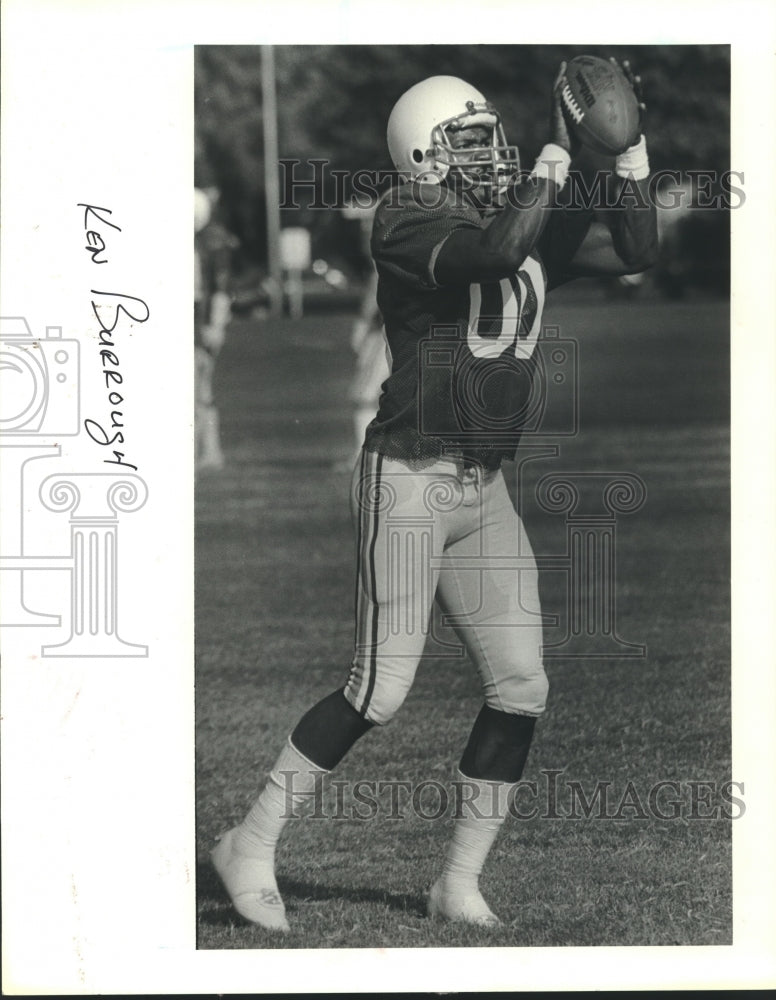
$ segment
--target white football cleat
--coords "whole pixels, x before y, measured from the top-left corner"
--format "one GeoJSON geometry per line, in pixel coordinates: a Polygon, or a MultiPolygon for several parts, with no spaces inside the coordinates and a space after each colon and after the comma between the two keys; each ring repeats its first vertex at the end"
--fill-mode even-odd
{"type": "Polygon", "coordinates": [[[430,917],[444,920],[469,923],[481,926],[498,926],[502,923],[497,916],[491,911],[478,889],[468,892],[452,892],[444,888],[441,877],[432,885],[428,898],[427,909],[430,917]]]}
{"type": "Polygon", "coordinates": [[[224,834],[211,852],[212,862],[230,897],[235,910],[246,919],[268,929],[288,932],[290,928],[286,918],[284,905],[278,890],[272,866],[263,860],[241,854],[234,849],[233,840],[236,827],[224,834]]]}

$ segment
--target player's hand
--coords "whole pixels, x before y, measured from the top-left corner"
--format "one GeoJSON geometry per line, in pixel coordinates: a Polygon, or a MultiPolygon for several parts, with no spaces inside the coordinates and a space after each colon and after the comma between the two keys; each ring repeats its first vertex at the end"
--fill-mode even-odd
{"type": "Polygon", "coordinates": [[[553,85],[550,118],[550,142],[560,146],[564,149],[573,157],[579,150],[581,144],[569,130],[564,114],[561,99],[561,93],[565,80],[567,63],[565,61],[561,63],[553,85]]]}
{"type": "Polygon", "coordinates": [[[643,99],[642,81],[641,76],[634,73],[630,61],[626,59],[620,64],[615,57],[610,57],[610,62],[616,67],[620,69],[630,84],[635,94],[639,110],[639,129],[642,135],[644,131],[647,107],[643,99]]]}

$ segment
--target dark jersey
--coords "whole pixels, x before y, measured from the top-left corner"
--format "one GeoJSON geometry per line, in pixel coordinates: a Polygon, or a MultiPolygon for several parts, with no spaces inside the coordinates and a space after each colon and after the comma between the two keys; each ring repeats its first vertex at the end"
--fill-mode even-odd
{"type": "Polygon", "coordinates": [[[588,229],[591,214],[554,209],[537,245],[516,273],[498,281],[439,286],[433,268],[445,240],[458,228],[484,229],[492,220],[445,188],[430,189],[408,184],[390,192],[377,209],[371,246],[379,277],[377,298],[392,359],[392,372],[384,384],[378,414],[366,431],[366,448],[397,458],[433,459],[448,455],[468,458],[491,468],[514,456],[530,405],[536,365],[534,350],[541,329],[545,292],[566,279],[565,270],[588,229]]]}

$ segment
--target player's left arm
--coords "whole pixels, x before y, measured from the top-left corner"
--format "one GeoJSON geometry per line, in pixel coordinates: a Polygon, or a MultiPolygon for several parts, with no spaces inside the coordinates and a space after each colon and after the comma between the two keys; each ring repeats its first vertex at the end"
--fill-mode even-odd
{"type": "Polygon", "coordinates": [[[658,257],[657,210],[649,195],[649,169],[643,125],[646,108],[642,98],[640,77],[633,74],[629,64],[626,60],[622,66],[636,94],[639,105],[642,129],[639,141],[615,160],[616,183],[610,193],[612,208],[607,208],[600,219],[593,221],[570,263],[569,274],[573,276],[618,275],[640,272],[654,265],[658,257]]]}

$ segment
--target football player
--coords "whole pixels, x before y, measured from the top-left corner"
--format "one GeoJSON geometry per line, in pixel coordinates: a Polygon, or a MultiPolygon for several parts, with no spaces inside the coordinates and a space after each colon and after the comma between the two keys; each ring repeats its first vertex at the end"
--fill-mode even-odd
{"type": "Polygon", "coordinates": [[[384,198],[375,217],[371,246],[379,277],[378,298],[393,363],[376,415],[369,427],[352,487],[358,546],[355,654],[347,682],[308,711],[290,735],[261,794],[243,822],[222,836],[212,858],[238,913],[267,928],[289,928],[274,874],[274,848],[294,804],[306,801],[321,780],[371,727],[391,722],[409,690],[425,643],[432,601],[436,599],[456,629],[482,679],[483,701],[459,764],[463,793],[445,860],[427,899],[429,916],[484,925],[499,923],[479,891],[479,876],[508,809],[509,796],[522,774],[537,719],[544,710],[548,687],[541,656],[542,636],[536,565],[525,531],[508,495],[500,464],[514,457],[536,363],[534,355],[546,293],[578,275],[629,275],[653,265],[657,250],[655,213],[646,196],[649,170],[645,136],[615,161],[616,184],[637,184],[643,198],[629,198],[599,221],[591,211],[560,207],[558,195],[567,178],[573,146],[559,102],[564,63],[553,86],[549,139],[529,174],[520,171],[518,148],[507,144],[499,114],[478,90],[456,77],[433,77],[416,84],[398,100],[388,120],[388,151],[404,181],[384,198]]]}
{"type": "Polygon", "coordinates": [[[203,190],[195,187],[195,292],[194,315],[195,351],[195,466],[197,470],[222,468],[224,461],[220,439],[218,410],[215,404],[213,388],[215,365],[226,336],[226,330],[231,318],[231,280],[232,258],[240,242],[213,216],[221,193],[216,187],[203,190]]]}

